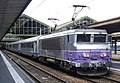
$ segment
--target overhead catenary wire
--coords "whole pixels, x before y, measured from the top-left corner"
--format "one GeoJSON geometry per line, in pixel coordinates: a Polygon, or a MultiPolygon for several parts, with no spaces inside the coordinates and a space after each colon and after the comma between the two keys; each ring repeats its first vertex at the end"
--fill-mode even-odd
{"type": "Polygon", "coordinates": [[[43,0],[30,12],[32,13],[39,7],[46,1],[44,0],[43,0]]]}

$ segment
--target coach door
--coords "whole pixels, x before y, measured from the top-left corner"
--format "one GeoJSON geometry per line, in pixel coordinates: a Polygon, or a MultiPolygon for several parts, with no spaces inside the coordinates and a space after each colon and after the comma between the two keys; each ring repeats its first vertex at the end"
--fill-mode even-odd
{"type": "Polygon", "coordinates": [[[34,49],[34,53],[37,53],[37,42],[36,41],[33,43],[34,47],[33,45],[34,49]]]}
{"type": "Polygon", "coordinates": [[[67,50],[73,50],[74,49],[73,45],[75,41],[75,35],[68,35],[67,38],[68,36],[67,40],[68,38],[67,45],[67,50]]]}
{"type": "Polygon", "coordinates": [[[65,42],[64,40],[65,44],[65,50],[68,50],[68,46],[69,40],[69,35],[65,36],[65,42]]]}

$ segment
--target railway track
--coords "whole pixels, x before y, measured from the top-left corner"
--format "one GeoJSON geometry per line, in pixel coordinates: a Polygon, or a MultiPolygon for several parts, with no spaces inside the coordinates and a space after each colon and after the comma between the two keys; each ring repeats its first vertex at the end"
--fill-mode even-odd
{"type": "Polygon", "coordinates": [[[110,73],[104,76],[90,77],[82,77],[82,78],[90,81],[94,83],[120,83],[120,71],[119,73],[114,71],[111,71],[110,73]]]}
{"type": "Polygon", "coordinates": [[[51,78],[49,82],[48,81],[46,82],[47,78],[42,76],[45,76],[41,74],[41,76],[39,75],[38,77],[36,74],[40,74],[40,72],[36,72],[38,73],[34,72],[37,70],[33,71],[33,75],[34,73],[35,75],[36,76],[31,75],[36,78],[40,80],[41,83],[88,83],[92,83],[92,82],[76,77],[72,76],[72,75],[62,71],[61,72],[58,68],[58,71],[55,67],[55,69],[48,66],[46,66],[42,64],[26,58],[20,56],[16,54],[12,53],[8,51],[4,51],[4,52],[7,56],[11,58],[11,60],[12,60],[16,63],[18,63],[18,65],[26,65],[22,67],[24,67],[24,69],[28,69],[27,68],[31,70],[29,72],[31,73],[33,69],[29,66],[26,64],[29,63],[33,65],[38,69],[44,72],[46,72],[51,75],[46,77],[48,77],[52,76],[56,78],[56,79],[60,79],[59,80],[51,82],[52,79],[51,78]],[[43,78],[41,79],[38,78],[43,78]],[[45,79],[45,82],[44,81],[45,79]]]}
{"type": "Polygon", "coordinates": [[[120,83],[120,80],[116,80],[115,77],[113,80],[112,76],[108,77],[103,76],[100,76],[96,77],[91,77],[85,78],[83,79],[90,80],[94,83],[120,83]]]}
{"type": "Polygon", "coordinates": [[[116,74],[115,76],[115,73],[110,73],[110,74],[105,76],[91,77],[80,76],[75,74],[72,74],[72,75],[62,71],[57,68],[57,70],[55,67],[55,69],[48,66],[46,66],[42,64],[28,59],[17,55],[13,53],[7,51],[3,52],[8,54],[5,54],[9,56],[7,57],[10,57],[14,62],[23,67],[23,69],[27,69],[27,70],[31,75],[31,76],[38,81],[35,82],[48,83],[107,83],[105,82],[110,83],[120,83],[120,79],[119,81],[120,75],[116,74]],[[44,74],[45,71],[48,75],[44,74]]]}
{"type": "Polygon", "coordinates": [[[28,74],[32,77],[32,80],[33,78],[36,83],[66,83],[66,81],[62,79],[61,79],[58,77],[54,75],[53,75],[47,71],[44,70],[33,64],[32,63],[32,62],[25,59],[19,57],[19,59],[17,56],[13,55],[11,56],[10,52],[9,54],[6,54],[7,56],[8,57],[14,62],[28,74]]]}
{"type": "Polygon", "coordinates": [[[115,80],[115,81],[120,83],[120,73],[115,72],[111,72],[109,75],[109,76],[104,77],[110,80],[115,80]]]}

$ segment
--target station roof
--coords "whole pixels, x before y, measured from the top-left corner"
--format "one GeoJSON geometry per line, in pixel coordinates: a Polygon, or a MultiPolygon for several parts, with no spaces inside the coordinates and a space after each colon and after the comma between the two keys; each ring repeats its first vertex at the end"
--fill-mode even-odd
{"type": "Polygon", "coordinates": [[[28,6],[31,1],[32,0],[0,0],[0,42],[4,36],[9,28],[11,28],[11,27],[17,19],[23,12],[27,6],[28,6]]]}
{"type": "Polygon", "coordinates": [[[108,33],[112,34],[110,33],[120,32],[120,17],[115,17],[117,18],[114,18],[102,21],[94,23],[89,25],[89,27],[97,29],[106,29],[108,33]]]}

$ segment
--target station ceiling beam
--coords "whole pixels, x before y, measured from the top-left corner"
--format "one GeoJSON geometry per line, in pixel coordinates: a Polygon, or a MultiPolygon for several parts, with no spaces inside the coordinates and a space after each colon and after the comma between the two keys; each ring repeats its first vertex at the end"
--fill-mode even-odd
{"type": "Polygon", "coordinates": [[[10,28],[11,28],[14,23],[23,12],[24,11],[31,1],[32,0],[0,0],[0,42],[4,36],[9,29],[10,28]]]}
{"type": "Polygon", "coordinates": [[[120,17],[116,17],[118,18],[115,18],[103,21],[91,24],[90,26],[89,24],[89,27],[97,29],[106,29],[108,33],[112,34],[110,33],[120,32],[120,17]]]}

